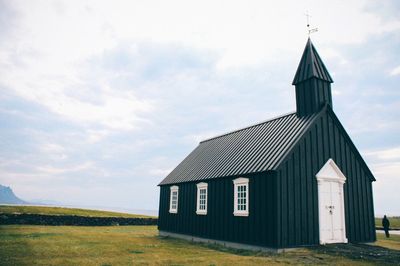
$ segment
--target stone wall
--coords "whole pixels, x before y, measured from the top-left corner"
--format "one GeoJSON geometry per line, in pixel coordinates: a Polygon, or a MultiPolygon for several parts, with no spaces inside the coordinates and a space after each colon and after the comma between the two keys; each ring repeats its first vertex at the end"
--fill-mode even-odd
{"type": "Polygon", "coordinates": [[[158,218],[132,218],[110,217],[92,217],[69,215],[52,215],[30,214],[6,214],[2,213],[4,214],[0,214],[0,224],[5,225],[15,224],[36,225],[64,225],[87,226],[94,226],[133,225],[157,225],[158,218]]]}

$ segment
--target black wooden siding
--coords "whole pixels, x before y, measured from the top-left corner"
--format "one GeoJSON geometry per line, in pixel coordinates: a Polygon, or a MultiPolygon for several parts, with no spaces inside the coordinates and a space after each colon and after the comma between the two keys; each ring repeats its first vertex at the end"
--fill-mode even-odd
{"type": "Polygon", "coordinates": [[[296,102],[297,114],[300,116],[316,113],[326,104],[328,104],[332,107],[331,87],[330,83],[316,78],[311,78],[296,85],[296,102]]]}
{"type": "Polygon", "coordinates": [[[299,141],[280,166],[277,172],[277,183],[278,197],[277,201],[278,247],[290,247],[319,244],[319,226],[317,181],[315,176],[329,158],[333,159],[347,178],[344,188],[346,234],[349,242],[370,242],[376,240],[374,221],[372,186],[373,177],[337,118],[331,110],[327,110],[315,122],[309,130],[299,141]]]}
{"type": "Polygon", "coordinates": [[[207,180],[208,186],[208,202],[207,215],[196,215],[197,182],[189,182],[177,184],[179,187],[179,193],[178,214],[173,214],[169,213],[169,209],[170,185],[164,185],[160,187],[159,230],[212,239],[243,243],[267,247],[276,247],[277,233],[275,229],[277,227],[276,212],[276,172],[264,172],[255,174],[240,176],[249,178],[249,217],[239,217],[233,215],[234,187],[232,180],[239,176],[229,177],[207,180]]]}

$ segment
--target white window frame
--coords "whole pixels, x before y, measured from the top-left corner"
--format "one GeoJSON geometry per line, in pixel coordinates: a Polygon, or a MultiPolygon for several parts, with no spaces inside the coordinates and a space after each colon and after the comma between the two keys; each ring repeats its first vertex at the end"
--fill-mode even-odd
{"type": "Polygon", "coordinates": [[[234,213],[233,211],[234,216],[249,216],[249,180],[250,179],[241,177],[233,180],[234,188],[234,213]],[[239,210],[238,207],[238,187],[241,186],[245,186],[246,188],[246,195],[245,200],[246,198],[246,205],[245,203],[246,209],[247,210],[239,210]]]}
{"type": "Polygon", "coordinates": [[[174,214],[178,213],[178,209],[179,195],[179,187],[177,186],[171,186],[170,189],[170,204],[169,213],[174,213],[174,214]],[[176,197],[177,195],[176,202],[176,207],[174,210],[173,207],[173,199],[172,201],[173,193],[176,192],[176,197]]]}
{"type": "Polygon", "coordinates": [[[201,183],[199,183],[195,186],[197,186],[197,201],[196,214],[201,215],[207,215],[208,196],[208,184],[203,182],[201,183]],[[200,190],[204,190],[206,191],[205,198],[205,209],[200,209],[200,190]]]}

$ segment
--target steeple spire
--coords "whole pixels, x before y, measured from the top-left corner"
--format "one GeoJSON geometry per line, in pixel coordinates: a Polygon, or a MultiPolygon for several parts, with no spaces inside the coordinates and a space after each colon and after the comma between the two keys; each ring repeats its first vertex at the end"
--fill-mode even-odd
{"type": "Polygon", "coordinates": [[[330,85],[333,81],[329,73],[317,52],[309,37],[295,75],[292,85],[295,85],[296,89],[296,96],[297,116],[303,116],[308,115],[319,111],[321,107],[327,104],[332,106],[331,85],[330,85]]]}
{"type": "Polygon", "coordinates": [[[305,48],[300,62],[293,81],[292,85],[295,85],[303,81],[313,77],[317,78],[321,80],[326,81],[330,83],[334,83],[329,73],[312,43],[309,37],[305,48]]]}

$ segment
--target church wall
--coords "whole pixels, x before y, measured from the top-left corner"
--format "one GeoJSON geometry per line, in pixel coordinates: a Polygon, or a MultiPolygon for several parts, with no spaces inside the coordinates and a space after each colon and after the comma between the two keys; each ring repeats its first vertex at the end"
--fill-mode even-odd
{"type": "Polygon", "coordinates": [[[274,171],[254,174],[221,178],[202,181],[208,183],[208,206],[207,215],[196,215],[196,196],[197,190],[196,186],[197,182],[191,182],[176,184],[179,186],[178,213],[174,214],[169,213],[170,185],[161,186],[159,217],[159,222],[158,226],[159,230],[211,239],[248,244],[266,247],[276,247],[276,175],[274,171]],[[233,215],[233,206],[234,188],[232,180],[238,177],[245,177],[249,178],[249,217],[239,217],[233,215]]]}
{"type": "Polygon", "coordinates": [[[277,201],[278,247],[290,247],[319,244],[318,196],[316,174],[330,157],[332,158],[347,178],[344,188],[346,234],[349,242],[370,242],[376,240],[374,221],[374,216],[372,192],[372,178],[350,140],[346,135],[340,123],[330,111],[326,111],[309,129],[280,166],[277,172],[277,201]]]}

